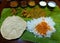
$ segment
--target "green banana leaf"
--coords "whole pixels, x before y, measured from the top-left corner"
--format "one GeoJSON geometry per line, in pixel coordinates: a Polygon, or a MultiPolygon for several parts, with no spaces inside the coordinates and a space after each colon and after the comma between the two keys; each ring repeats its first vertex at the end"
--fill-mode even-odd
{"type": "MultiPolygon", "coordinates": [[[[50,11],[49,8],[45,7],[47,8],[41,8],[46,11],[46,15],[47,17],[51,17],[54,21],[56,23],[55,27],[56,31],[51,37],[52,38],[43,38],[35,37],[34,34],[33,34],[26,30],[20,38],[22,40],[26,40],[35,42],[40,43],[60,43],[60,9],[57,5],[56,8],[53,9],[53,11],[50,11]]],[[[14,15],[11,13],[11,8],[4,8],[2,11],[0,21],[0,28],[2,24],[6,17],[14,15]]],[[[17,15],[15,16],[21,16],[23,8],[19,7],[15,9],[17,9],[17,15]]],[[[33,19],[31,18],[27,18],[21,17],[26,21],[33,19]]],[[[29,10],[32,8],[28,7],[25,9],[29,10]]],[[[37,5],[37,7],[38,7],[38,6],[37,5]]]]}

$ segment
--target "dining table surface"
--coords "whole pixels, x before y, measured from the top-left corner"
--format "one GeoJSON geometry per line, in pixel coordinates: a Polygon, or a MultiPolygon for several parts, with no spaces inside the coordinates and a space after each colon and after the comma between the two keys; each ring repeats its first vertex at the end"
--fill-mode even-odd
{"type": "MultiPolygon", "coordinates": [[[[7,40],[2,37],[1,32],[0,34],[0,43],[34,43],[34,42],[23,40],[19,39],[11,40],[7,40]]],[[[1,13],[3,8],[9,8],[10,6],[9,7],[9,2],[5,0],[0,0],[0,19],[1,17],[1,13]]],[[[60,7],[60,2],[59,4],[60,0],[52,0],[56,2],[59,7],[60,7]]],[[[45,0],[48,1],[50,0],[45,0]]]]}

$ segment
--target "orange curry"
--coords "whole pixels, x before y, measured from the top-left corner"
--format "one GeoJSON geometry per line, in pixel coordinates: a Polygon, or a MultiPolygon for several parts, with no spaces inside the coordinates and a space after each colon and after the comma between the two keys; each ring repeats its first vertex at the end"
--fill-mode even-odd
{"type": "Polygon", "coordinates": [[[50,27],[46,22],[42,22],[36,26],[36,31],[42,35],[46,35],[46,33],[49,29],[50,31],[50,27]]]}

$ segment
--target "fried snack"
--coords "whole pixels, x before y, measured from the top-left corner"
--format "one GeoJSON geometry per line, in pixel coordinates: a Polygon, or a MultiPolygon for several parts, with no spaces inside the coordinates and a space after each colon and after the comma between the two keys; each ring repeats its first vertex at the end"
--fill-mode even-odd
{"type": "Polygon", "coordinates": [[[28,12],[25,8],[22,12],[22,16],[27,18],[31,17],[31,14],[29,12],[29,10],[28,12]]]}
{"type": "Polygon", "coordinates": [[[11,11],[14,16],[17,12],[18,11],[14,8],[12,8],[12,11],[11,11]]]}

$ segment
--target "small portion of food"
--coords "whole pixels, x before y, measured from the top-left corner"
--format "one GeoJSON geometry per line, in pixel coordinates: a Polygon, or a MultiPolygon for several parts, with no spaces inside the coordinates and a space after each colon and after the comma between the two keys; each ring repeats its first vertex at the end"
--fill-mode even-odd
{"type": "Polygon", "coordinates": [[[10,4],[11,7],[17,7],[18,6],[18,2],[16,1],[11,1],[10,4]]]}
{"type": "Polygon", "coordinates": [[[53,1],[49,1],[48,4],[49,7],[56,7],[56,3],[53,1]]]}
{"type": "Polygon", "coordinates": [[[34,33],[32,34],[36,34],[34,35],[42,38],[43,37],[51,37],[52,33],[54,33],[56,31],[54,27],[55,26],[55,22],[51,19],[53,18],[47,17],[40,17],[42,18],[34,19],[32,20],[27,22],[27,29],[28,31],[34,33]]]}
{"type": "Polygon", "coordinates": [[[12,8],[12,11],[11,11],[14,16],[17,12],[18,11],[14,8],[12,8]]]}
{"type": "Polygon", "coordinates": [[[27,18],[31,17],[31,14],[29,12],[29,10],[28,12],[25,8],[22,12],[22,15],[20,15],[27,18]]]}
{"type": "Polygon", "coordinates": [[[30,6],[35,6],[35,1],[29,1],[28,4],[30,6]]]}
{"type": "Polygon", "coordinates": [[[44,1],[41,1],[39,2],[40,6],[46,6],[48,4],[44,1]]]}
{"type": "Polygon", "coordinates": [[[25,9],[22,11],[22,16],[25,17],[30,18],[28,17],[34,18],[38,18],[42,16],[46,16],[46,12],[38,6],[36,7],[35,7],[29,10],[25,9]]]}
{"type": "Polygon", "coordinates": [[[3,37],[4,38],[8,40],[10,40],[18,38],[22,35],[26,28],[26,23],[23,19],[18,16],[9,16],[11,17],[7,17],[4,21],[1,27],[1,33],[3,37]]]}
{"type": "Polygon", "coordinates": [[[50,31],[50,26],[44,21],[43,21],[36,26],[36,31],[40,34],[44,36],[45,34],[46,36],[46,33],[49,29],[50,31]]]}
{"type": "Polygon", "coordinates": [[[21,1],[20,5],[21,3],[21,7],[26,7],[27,6],[27,2],[25,1],[21,1]]]}
{"type": "Polygon", "coordinates": [[[31,18],[39,18],[44,16],[45,17],[46,16],[46,12],[38,6],[36,7],[32,9],[31,8],[30,15],[31,13],[31,18]]]}

